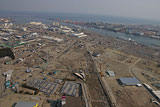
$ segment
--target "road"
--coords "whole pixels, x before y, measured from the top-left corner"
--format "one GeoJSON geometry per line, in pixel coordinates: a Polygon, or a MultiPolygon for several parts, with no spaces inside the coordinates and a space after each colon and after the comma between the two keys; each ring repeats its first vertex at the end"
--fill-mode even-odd
{"type": "Polygon", "coordinates": [[[81,83],[83,92],[83,94],[85,101],[86,107],[91,107],[92,106],[90,100],[89,99],[88,92],[89,94],[87,87],[85,83],[81,83]]]}
{"type": "MultiPolygon", "coordinates": [[[[86,83],[80,83],[82,87],[82,90],[85,102],[86,106],[87,107],[92,107],[91,101],[90,101],[88,89],[86,83]]],[[[63,55],[70,50],[71,47],[75,45],[78,41],[79,40],[77,40],[73,41],[63,52],[61,52],[57,58],[58,59],[63,55]]],[[[72,70],[71,69],[71,71],[72,71],[72,70]]]]}
{"type": "Polygon", "coordinates": [[[130,66],[129,65],[129,70],[130,74],[138,80],[140,81],[138,78],[138,76],[137,78],[133,71],[133,67],[142,59],[140,58],[138,59],[130,66]]]}
{"type": "MultiPolygon", "coordinates": [[[[108,86],[105,84],[104,83],[104,79],[102,79],[98,72],[96,65],[93,58],[92,57],[92,56],[87,46],[85,46],[87,45],[83,43],[87,51],[89,56],[87,57],[88,59],[87,58],[88,62],[90,61],[90,64],[94,71],[93,71],[98,78],[98,80],[103,90],[105,97],[107,101],[104,102],[107,102],[107,107],[115,107],[114,101],[113,103],[112,101],[109,94],[107,90],[108,86]]],[[[87,63],[88,67],[89,65],[89,63],[87,63]]],[[[92,101],[95,101],[93,98],[92,101]]],[[[102,102],[104,101],[99,101],[102,102]]]]}
{"type": "Polygon", "coordinates": [[[77,43],[77,40],[73,41],[75,42],[71,42],[73,43],[67,47],[57,58],[58,59],[64,54],[69,51],[70,48],[77,43]]]}

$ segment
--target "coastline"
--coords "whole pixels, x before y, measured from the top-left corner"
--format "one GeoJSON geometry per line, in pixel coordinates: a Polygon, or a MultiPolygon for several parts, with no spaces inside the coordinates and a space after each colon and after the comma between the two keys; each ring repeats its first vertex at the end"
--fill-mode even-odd
{"type": "Polygon", "coordinates": [[[97,42],[101,42],[97,44],[102,45],[106,47],[107,48],[109,48],[117,50],[123,52],[127,54],[136,55],[134,56],[140,57],[154,61],[158,62],[159,64],[160,62],[160,56],[155,54],[159,52],[160,54],[160,49],[155,48],[142,44],[138,44],[140,43],[134,44],[136,43],[125,40],[112,37],[108,36],[105,36],[95,32],[91,31],[89,31],[85,30],[85,33],[95,37],[96,40],[97,38],[97,42]]]}

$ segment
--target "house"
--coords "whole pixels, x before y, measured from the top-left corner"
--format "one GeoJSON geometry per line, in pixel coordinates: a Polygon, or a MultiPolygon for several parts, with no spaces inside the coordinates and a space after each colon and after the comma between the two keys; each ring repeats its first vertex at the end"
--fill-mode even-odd
{"type": "Polygon", "coordinates": [[[112,71],[106,71],[106,72],[110,77],[114,77],[115,75],[116,74],[112,71]]]}
{"type": "Polygon", "coordinates": [[[12,72],[14,71],[10,70],[2,74],[5,76],[6,76],[6,81],[10,81],[11,80],[12,72]]]}
{"type": "Polygon", "coordinates": [[[98,53],[93,53],[92,56],[97,57],[98,57],[102,54],[98,53]]]}

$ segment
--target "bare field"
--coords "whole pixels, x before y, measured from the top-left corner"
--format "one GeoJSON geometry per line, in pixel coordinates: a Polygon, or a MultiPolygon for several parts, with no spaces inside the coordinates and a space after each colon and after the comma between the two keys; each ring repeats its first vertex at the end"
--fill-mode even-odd
{"type": "MultiPolygon", "coordinates": [[[[91,34],[86,38],[76,38],[65,35],[55,34],[49,32],[48,35],[51,36],[63,38],[65,40],[62,42],[55,42],[50,40],[44,39],[29,44],[24,47],[19,47],[13,50],[15,54],[16,58],[15,60],[5,58],[0,60],[1,64],[0,67],[1,67],[0,71],[3,73],[9,70],[13,70],[12,78],[12,82],[18,82],[21,91],[26,88],[22,86],[29,81],[35,79],[39,79],[53,82],[59,79],[63,81],[59,83],[59,85],[56,91],[52,95],[48,96],[41,92],[36,95],[30,95],[26,93],[15,93],[9,89],[3,91],[4,87],[1,87],[0,106],[5,107],[12,106],[16,102],[21,100],[28,101],[33,101],[32,96],[41,98],[37,101],[40,107],[50,107],[50,105],[47,101],[47,99],[55,100],[60,99],[63,95],[60,90],[66,81],[76,82],[85,84],[83,95],[78,97],[72,97],[68,96],[68,101],[69,106],[85,106],[85,101],[89,103],[89,107],[110,107],[112,100],[117,100],[115,102],[117,107],[156,107],[158,106],[150,101],[153,97],[144,87],[130,86],[123,86],[118,83],[117,79],[124,77],[134,77],[138,79],[141,83],[146,83],[150,85],[153,89],[158,90],[150,84],[155,83],[159,83],[160,79],[159,75],[160,73],[160,68],[158,68],[158,62],[147,60],[151,57],[149,55],[148,58],[144,59],[146,57],[141,57],[145,52],[140,53],[136,52],[141,48],[141,46],[137,46],[136,51],[131,54],[134,50],[130,50],[133,44],[126,45],[127,42],[112,38],[106,37],[100,37],[96,34],[92,35],[91,34]],[[74,75],[75,72],[80,72],[80,70],[84,72],[86,80],[82,80],[74,75]],[[109,77],[106,72],[108,70],[114,71],[116,77],[109,77]],[[101,56],[93,57],[92,53],[99,53],[101,56]],[[31,69],[31,73],[26,73],[27,68],[31,69]],[[86,93],[87,98],[84,97],[84,93],[86,93]],[[41,45],[38,45],[40,41],[41,45]],[[9,64],[3,64],[7,62],[9,64]],[[75,105],[71,104],[75,102],[75,105]],[[127,51],[125,53],[122,51],[127,51]]],[[[4,86],[5,77],[0,74],[0,85],[4,86]]],[[[150,53],[149,52],[146,47],[147,54],[144,55],[146,56],[150,53]]]]}
{"type": "MultiPolygon", "coordinates": [[[[124,53],[116,51],[111,49],[107,49],[105,52],[105,54],[103,54],[99,57],[93,59],[96,61],[98,69],[104,74],[106,81],[108,84],[110,88],[111,92],[114,96],[116,100],[118,106],[123,107],[136,107],[134,106],[141,107],[157,107],[157,105],[153,103],[150,102],[150,99],[154,97],[143,87],[131,86],[121,86],[118,82],[117,80],[122,77],[131,77],[134,75],[130,73],[130,67],[132,67],[132,71],[136,77],[137,78],[142,82],[148,83],[150,86],[151,84],[147,79],[142,76],[142,72],[143,72],[149,75],[149,70],[148,72],[141,68],[142,62],[138,57],[132,55],[128,55],[124,53]],[[104,72],[108,70],[114,71],[115,75],[115,77],[110,77],[104,72]]],[[[155,67],[155,65],[154,63],[147,67],[155,67]]],[[[155,76],[151,75],[155,78],[157,76],[153,75],[155,76]]],[[[93,52],[95,50],[91,48],[93,52]]]]}

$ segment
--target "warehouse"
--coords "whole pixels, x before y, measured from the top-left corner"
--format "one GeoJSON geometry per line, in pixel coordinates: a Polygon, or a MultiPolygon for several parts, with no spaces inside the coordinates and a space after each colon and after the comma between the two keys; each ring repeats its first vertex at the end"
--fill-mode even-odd
{"type": "Polygon", "coordinates": [[[24,101],[21,101],[17,102],[18,103],[14,106],[17,107],[38,107],[38,103],[36,102],[24,101]]]}
{"type": "Polygon", "coordinates": [[[27,85],[29,87],[35,88],[41,91],[42,93],[43,91],[46,95],[50,95],[49,96],[55,92],[59,85],[58,83],[48,81],[35,79],[34,80],[27,82],[26,86],[27,85]]]}
{"type": "Polygon", "coordinates": [[[159,90],[157,91],[152,91],[152,92],[158,100],[159,102],[160,100],[160,91],[159,90]]]}
{"type": "Polygon", "coordinates": [[[133,77],[129,78],[131,77],[127,78],[121,78],[117,81],[119,81],[121,85],[128,86],[140,84],[140,82],[135,78],[133,77]]]}
{"type": "Polygon", "coordinates": [[[78,95],[79,84],[78,84],[74,82],[65,82],[65,83],[62,88],[61,91],[61,93],[63,93],[69,96],[78,96],[77,93],[78,95]]]}

